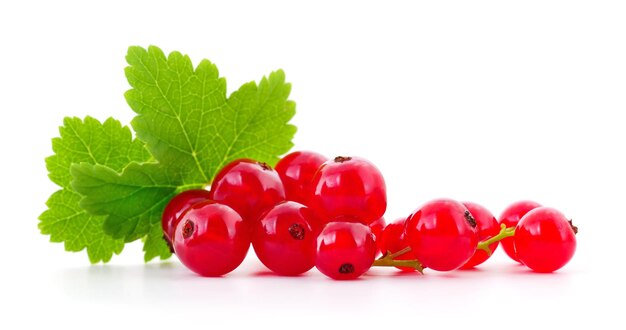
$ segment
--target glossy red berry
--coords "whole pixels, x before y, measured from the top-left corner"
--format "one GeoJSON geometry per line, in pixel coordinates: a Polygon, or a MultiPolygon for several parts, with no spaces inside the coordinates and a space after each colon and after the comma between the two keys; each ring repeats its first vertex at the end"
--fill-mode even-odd
{"type": "Polygon", "coordinates": [[[239,214],[228,206],[211,201],[204,201],[193,205],[181,215],[174,235],[173,246],[177,256],[184,265],[191,270],[203,276],[220,276],[230,272],[240,265],[246,255],[250,245],[250,230],[239,214]]]}
{"type": "Polygon", "coordinates": [[[386,225],[385,219],[382,217],[369,224],[369,226],[374,236],[375,241],[376,245],[376,256],[378,256],[384,254],[385,250],[381,248],[382,235],[386,225]]]}
{"type": "MultiPolygon", "coordinates": [[[[484,207],[478,204],[469,202],[465,202],[463,203],[470,212],[476,222],[476,227],[479,241],[484,241],[499,234],[500,230],[500,226],[498,222],[491,212],[484,207]]],[[[485,250],[476,250],[472,257],[460,268],[465,269],[469,269],[481,264],[491,257],[485,250]]],[[[499,242],[494,242],[488,246],[492,253],[497,249],[499,242]]]]}
{"type": "Polygon", "coordinates": [[[201,189],[194,189],[181,192],[171,199],[165,208],[162,217],[162,225],[164,236],[169,243],[171,243],[178,220],[179,216],[191,206],[196,203],[210,199],[210,195],[209,191],[201,189]]]}
{"type": "Polygon", "coordinates": [[[468,261],[475,252],[478,241],[475,221],[465,206],[457,201],[446,199],[439,199],[427,203],[407,218],[405,230],[408,241],[413,253],[423,266],[440,271],[449,271],[459,268],[468,261]]]}
{"type": "Polygon", "coordinates": [[[316,268],[328,277],[339,280],[347,280],[357,278],[368,270],[372,265],[375,259],[376,247],[371,229],[367,226],[360,223],[338,222],[331,222],[326,225],[318,237],[317,242],[316,268]]]}
{"type": "Polygon", "coordinates": [[[254,222],[252,244],[256,254],[261,262],[272,271],[282,275],[298,275],[311,269],[315,264],[317,235],[321,229],[321,222],[311,209],[297,202],[288,201],[276,205],[263,215],[259,220],[254,222]]]}
{"type": "Polygon", "coordinates": [[[515,231],[515,247],[518,258],[525,265],[537,272],[552,272],[561,268],[570,261],[574,254],[576,249],[576,239],[575,234],[577,230],[565,216],[560,212],[552,208],[544,207],[539,207],[530,211],[524,215],[517,225],[515,231]]]}
{"type": "MultiPolygon", "coordinates": [[[[405,231],[406,219],[400,219],[387,225],[384,230],[380,241],[381,249],[386,252],[391,253],[399,252],[409,246],[406,238],[405,231]]],[[[417,259],[413,252],[409,251],[393,259],[396,260],[413,260],[417,259]]],[[[415,268],[407,267],[396,267],[399,269],[405,271],[415,271],[415,268]]]]}
{"type": "Polygon", "coordinates": [[[383,216],[385,212],[387,203],[386,196],[386,186],[382,174],[372,163],[364,159],[356,157],[336,157],[320,166],[313,179],[312,187],[313,187],[310,205],[328,221],[333,221],[338,217],[351,217],[367,225],[383,216]]]}
{"type": "MultiPolygon", "coordinates": [[[[531,201],[519,201],[508,206],[499,217],[499,224],[505,224],[507,228],[510,227],[515,227],[519,221],[525,214],[531,210],[541,206],[541,205],[535,202],[531,201]]],[[[514,237],[508,237],[501,240],[501,244],[503,249],[510,258],[514,260],[520,262],[516,255],[514,243],[514,237]]]]}
{"type": "Polygon", "coordinates": [[[321,154],[309,151],[296,151],[285,156],[276,164],[275,169],[282,181],[285,189],[286,199],[307,205],[310,194],[312,179],[318,168],[329,159],[321,154]]]}
{"type": "Polygon", "coordinates": [[[216,176],[211,186],[211,199],[229,206],[239,213],[244,220],[251,222],[256,220],[268,209],[285,199],[285,192],[281,181],[276,171],[266,164],[247,159],[240,159],[232,162],[224,167],[216,176]]]}

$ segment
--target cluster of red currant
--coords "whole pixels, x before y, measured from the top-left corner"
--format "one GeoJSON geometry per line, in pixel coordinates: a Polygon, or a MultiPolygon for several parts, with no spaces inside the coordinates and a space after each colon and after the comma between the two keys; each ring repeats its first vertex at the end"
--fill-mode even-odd
{"type": "Polygon", "coordinates": [[[576,246],[576,228],[557,210],[527,201],[515,203],[504,211],[499,222],[485,207],[472,203],[461,203],[447,198],[429,201],[408,217],[386,225],[383,216],[387,206],[385,182],[381,173],[370,161],[356,157],[337,157],[331,160],[314,152],[294,152],[281,159],[274,170],[266,164],[246,159],[235,160],[219,171],[209,190],[188,190],[177,195],[168,203],[162,218],[164,236],[181,262],[194,272],[204,276],[220,276],[233,270],[241,264],[251,244],[261,262],[275,273],[282,275],[298,275],[315,267],[324,274],[334,279],[355,279],[374,266],[394,266],[405,271],[421,271],[425,268],[441,271],[475,267],[488,259],[501,241],[505,251],[510,257],[539,272],[552,272],[564,266],[573,256],[576,246]]]}

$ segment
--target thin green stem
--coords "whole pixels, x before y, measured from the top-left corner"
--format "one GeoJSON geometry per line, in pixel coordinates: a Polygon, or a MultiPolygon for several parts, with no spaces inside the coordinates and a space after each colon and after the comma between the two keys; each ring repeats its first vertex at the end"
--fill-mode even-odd
{"type": "Polygon", "coordinates": [[[390,253],[389,251],[379,259],[375,260],[372,266],[400,267],[405,267],[412,268],[416,270],[421,273],[423,273],[423,267],[419,261],[415,259],[409,260],[393,260],[402,255],[411,251],[411,247],[407,247],[395,253],[390,253]]]}
{"type": "Polygon", "coordinates": [[[206,185],[204,184],[187,184],[185,185],[177,186],[176,193],[179,193],[187,190],[196,189],[204,189],[206,185]]]}
{"type": "Polygon", "coordinates": [[[405,247],[405,248],[394,253],[390,253],[390,251],[386,251],[388,252],[382,257],[381,258],[385,257],[385,256],[391,259],[394,259],[402,255],[411,251],[411,248],[409,247],[405,247]]]}
{"type": "Polygon", "coordinates": [[[479,242],[476,249],[485,251],[490,257],[493,251],[488,246],[503,239],[509,237],[513,236],[515,233],[515,227],[509,227],[507,228],[505,224],[501,224],[501,229],[498,235],[492,237],[486,240],[479,242]]]}

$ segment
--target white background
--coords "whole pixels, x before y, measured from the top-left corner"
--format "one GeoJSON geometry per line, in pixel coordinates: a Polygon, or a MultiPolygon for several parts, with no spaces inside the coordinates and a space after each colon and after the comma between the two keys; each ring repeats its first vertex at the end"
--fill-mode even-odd
{"type": "Polygon", "coordinates": [[[0,4],[0,95],[2,159],[2,263],[0,271],[0,329],[40,326],[68,329],[149,327],[222,329],[229,326],[289,328],[437,328],[456,325],[465,328],[562,328],[573,325],[623,328],[625,202],[626,80],[626,8],[623,1],[497,1],[323,2],[226,1],[222,2],[153,1],[93,4],[89,1],[6,1],[0,4]],[[37,229],[38,218],[55,186],[48,180],[43,158],[51,154],[50,139],[57,135],[64,116],[115,117],[128,124],[133,115],[122,96],[128,87],[123,72],[128,45],[152,45],[189,54],[195,63],[209,57],[228,80],[229,91],[282,67],[293,84],[292,97],[297,103],[295,149],[312,149],[328,155],[358,155],[372,160],[384,173],[388,186],[388,219],[406,215],[430,199],[444,197],[480,202],[498,215],[510,202],[529,198],[561,210],[579,226],[578,251],[569,265],[554,274],[534,274],[508,260],[501,251],[477,271],[400,276],[394,270],[374,270],[356,282],[333,282],[314,270],[299,278],[281,278],[268,274],[252,253],[238,270],[221,279],[197,278],[175,261],[143,264],[140,244],[129,245],[107,265],[90,266],[85,253],[65,253],[62,244],[52,244],[37,229]]]}

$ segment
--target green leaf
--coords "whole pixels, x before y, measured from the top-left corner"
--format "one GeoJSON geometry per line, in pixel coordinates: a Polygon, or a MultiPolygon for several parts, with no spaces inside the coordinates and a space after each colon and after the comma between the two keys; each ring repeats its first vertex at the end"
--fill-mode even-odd
{"type": "Polygon", "coordinates": [[[105,166],[81,163],[71,166],[71,173],[74,178],[73,185],[74,189],[84,196],[79,206],[95,215],[106,215],[107,219],[104,226],[106,232],[110,234],[115,238],[123,238],[128,242],[138,239],[148,234],[152,225],[160,223],[162,212],[168,202],[175,194],[181,182],[179,177],[170,175],[160,164],[152,163],[130,163],[121,174],[105,166]]]}
{"type": "Polygon", "coordinates": [[[144,260],[147,262],[153,259],[158,257],[162,260],[168,259],[172,254],[170,247],[167,243],[163,237],[163,231],[161,226],[157,225],[153,225],[145,239],[143,251],[144,251],[144,260]]]}
{"type": "Polygon", "coordinates": [[[207,171],[213,175],[227,163],[238,158],[250,158],[263,161],[269,164],[273,165],[279,160],[279,156],[287,152],[293,146],[291,140],[296,131],[295,126],[286,124],[295,114],[295,103],[287,100],[292,86],[285,82],[285,73],[280,70],[270,74],[269,78],[263,78],[258,86],[253,82],[245,84],[230,96],[228,100],[228,105],[225,109],[224,118],[229,118],[221,128],[219,135],[228,142],[228,147],[220,151],[220,156],[214,160],[222,159],[214,168],[208,168],[207,171]]]}
{"type": "MultiPolygon", "coordinates": [[[[126,58],[129,65],[126,69],[126,76],[132,88],[126,94],[126,101],[137,114],[131,123],[138,136],[144,143],[159,164],[132,164],[120,174],[105,167],[83,164],[72,166],[73,186],[80,194],[85,196],[81,206],[91,214],[106,215],[105,231],[116,237],[130,241],[152,233],[151,228],[159,224],[161,214],[167,202],[176,192],[208,185],[219,169],[229,162],[238,158],[251,158],[274,165],[281,154],[286,153],[292,146],[291,140],[297,129],[288,123],[295,113],[295,104],[288,100],[291,85],[286,83],[284,73],[279,70],[262,79],[258,85],[254,82],[247,83],[227,98],[225,78],[220,78],[217,68],[207,60],[203,60],[195,69],[187,56],[173,51],[167,58],[158,47],[151,46],[147,49],[139,47],[130,47],[126,58]]],[[[158,253],[146,253],[146,259],[158,253]]]]}
{"type": "Polygon", "coordinates": [[[64,124],[60,129],[60,137],[52,139],[52,145],[55,155],[46,158],[46,163],[50,179],[62,188],[50,196],[46,204],[49,208],[39,216],[39,228],[42,234],[49,235],[52,242],[65,242],[65,250],[76,252],[86,248],[89,259],[93,263],[109,261],[113,254],[119,254],[123,248],[123,241],[114,239],[104,233],[103,228],[105,217],[87,214],[79,205],[81,197],[73,189],[70,185],[70,166],[74,163],[96,164],[108,166],[114,169],[121,170],[131,161],[145,161],[150,159],[150,155],[141,142],[133,139],[130,129],[121,125],[119,121],[109,118],[103,124],[91,117],[87,117],[83,120],[76,118],[65,118],[64,124]]]}
{"type": "Polygon", "coordinates": [[[125,95],[128,103],[137,114],[131,123],[140,138],[159,162],[169,169],[182,171],[184,184],[208,184],[221,167],[234,159],[245,157],[273,164],[278,160],[278,156],[288,151],[292,146],[291,140],[297,129],[288,123],[295,113],[295,103],[288,101],[291,85],[286,83],[284,74],[281,70],[270,74],[269,79],[263,78],[258,86],[253,81],[244,85],[227,100],[225,78],[220,78],[216,66],[207,60],[202,60],[195,70],[188,56],[173,51],[167,58],[159,48],[152,46],[146,50],[140,47],[130,47],[126,58],[130,66],[126,68],[126,76],[132,88],[125,95]]]}

